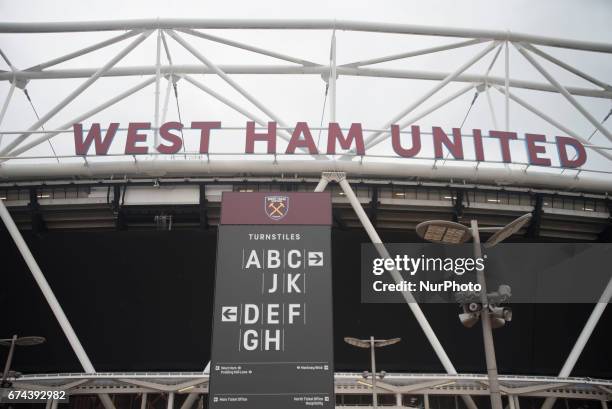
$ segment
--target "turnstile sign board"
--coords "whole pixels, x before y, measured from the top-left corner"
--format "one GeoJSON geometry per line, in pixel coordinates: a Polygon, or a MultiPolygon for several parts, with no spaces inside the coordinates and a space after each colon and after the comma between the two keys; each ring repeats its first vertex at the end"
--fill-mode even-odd
{"type": "Polygon", "coordinates": [[[335,408],[334,390],[331,255],[331,198],[329,193],[285,192],[281,193],[249,192],[224,192],[222,200],[221,218],[218,235],[212,350],[209,389],[209,404],[211,408],[252,408],[283,409],[316,407],[335,408]]]}

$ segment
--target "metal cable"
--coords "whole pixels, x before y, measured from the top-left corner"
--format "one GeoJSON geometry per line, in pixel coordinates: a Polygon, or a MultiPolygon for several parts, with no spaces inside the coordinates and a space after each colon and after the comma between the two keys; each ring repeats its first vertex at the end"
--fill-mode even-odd
{"type": "Polygon", "coordinates": [[[325,89],[323,105],[320,122],[317,141],[317,149],[319,149],[319,146],[322,129],[322,126],[325,113],[326,103],[327,98],[328,94],[329,84],[328,82],[325,87],[325,89]]]}
{"type": "MultiPolygon", "coordinates": [[[[40,119],[39,115],[26,88],[23,89],[23,90],[26,97],[30,104],[31,107],[38,121],[40,119]]],[[[50,139],[47,139],[47,140],[52,151],[58,163],[60,163],[59,157],[58,156],[52,144],[50,139]]],[[[41,126],[41,128],[44,132],[44,126],[41,126]]]]}
{"type": "MultiPolygon", "coordinates": [[[[171,78],[172,81],[175,97],[179,121],[182,125],[182,120],[180,107],[178,94],[177,83],[172,79],[171,78]]],[[[185,158],[186,160],[186,151],[183,132],[182,126],[180,129],[182,145],[185,158]]]]}
{"type": "MultiPolygon", "coordinates": [[[[472,100],[465,115],[459,128],[461,130],[463,127],[469,115],[471,110],[475,103],[478,97],[479,93],[480,92],[476,91],[472,100]]],[[[442,164],[444,166],[445,163],[450,154],[450,150],[446,155],[442,164]]],[[[434,163],[434,168],[435,166],[435,161],[434,163]]]]}
{"type": "MultiPolygon", "coordinates": [[[[612,107],[610,110],[600,123],[603,124],[612,116],[612,107]]],[[[587,139],[587,142],[591,142],[590,141],[595,134],[599,131],[598,128],[595,128],[594,130],[587,139]]],[[[576,154],[575,152],[571,160],[575,160],[577,156],[577,152],[576,154]]],[[[564,173],[566,169],[563,169],[561,173],[562,174],[564,173]]]]}
{"type": "Polygon", "coordinates": [[[322,129],[323,121],[325,113],[326,103],[329,87],[329,81],[331,77],[332,73],[333,48],[335,32],[335,27],[332,32],[332,36],[330,46],[329,65],[330,67],[328,79],[326,83],[324,97],[323,105],[320,122],[318,135],[317,140],[317,149],[319,149],[320,140],[322,129]]]}

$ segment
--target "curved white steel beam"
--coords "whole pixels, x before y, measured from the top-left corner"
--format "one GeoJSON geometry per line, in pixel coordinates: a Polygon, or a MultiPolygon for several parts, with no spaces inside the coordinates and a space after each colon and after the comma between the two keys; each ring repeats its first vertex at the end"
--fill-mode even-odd
{"type": "Polygon", "coordinates": [[[276,52],[235,41],[216,36],[190,29],[180,29],[179,31],[190,35],[233,47],[246,50],[278,59],[306,66],[314,66],[321,65],[314,62],[290,56],[276,52]]]}
{"type": "Polygon", "coordinates": [[[38,33],[107,31],[137,29],[255,29],[336,30],[420,35],[449,37],[472,38],[520,42],[556,47],[606,53],[612,53],[612,44],[550,37],[496,30],[485,30],[445,27],[438,27],[417,25],[325,19],[321,20],[309,19],[191,19],[153,18],[144,19],[97,21],[61,22],[34,22],[26,23],[6,22],[0,23],[0,33],[38,33]]]}
{"type": "Polygon", "coordinates": [[[141,160],[136,163],[132,161],[88,161],[87,165],[80,163],[37,163],[35,167],[30,164],[11,161],[3,163],[0,167],[0,179],[16,180],[33,179],[55,179],[64,177],[108,177],[112,176],[131,177],[183,177],[187,175],[192,177],[216,175],[220,177],[247,174],[271,176],[293,175],[318,177],[322,172],[332,170],[345,172],[353,177],[392,178],[401,178],[414,177],[428,180],[455,181],[463,180],[478,183],[507,186],[521,186],[562,189],[567,192],[576,189],[595,192],[612,192],[612,179],[604,175],[600,177],[577,177],[569,174],[553,174],[549,172],[525,172],[521,169],[498,167],[494,168],[481,166],[477,169],[475,167],[446,165],[432,169],[431,161],[400,160],[389,162],[318,161],[313,159],[297,160],[277,158],[276,163],[273,158],[249,160],[241,159],[229,159],[217,160],[212,157],[209,162],[204,156],[201,160],[141,160]]]}
{"type": "MultiPolygon", "coordinates": [[[[219,69],[228,74],[279,75],[315,75],[328,74],[330,70],[329,65],[321,66],[267,65],[217,65],[219,69]]],[[[336,66],[338,76],[355,76],[385,78],[440,81],[447,77],[449,73],[432,71],[418,70],[363,68],[336,66]]],[[[56,69],[40,71],[30,71],[0,72],[0,81],[25,80],[58,79],[65,78],[89,78],[96,72],[96,68],[77,68],[75,69],[56,69]]],[[[185,65],[162,65],[160,68],[162,75],[203,74],[215,74],[214,70],[203,65],[189,64],[185,65]]],[[[113,77],[155,75],[156,71],[155,64],[147,66],[114,67],[103,74],[102,77],[113,77]]],[[[464,74],[455,77],[452,82],[485,83],[505,86],[505,79],[501,77],[494,77],[478,74],[464,74]]],[[[510,79],[509,84],[511,88],[519,88],[531,90],[558,93],[557,89],[548,83],[514,79],[510,79]]],[[[612,99],[612,91],[608,91],[590,88],[574,87],[567,86],[566,90],[573,95],[608,99],[612,99]]]]}

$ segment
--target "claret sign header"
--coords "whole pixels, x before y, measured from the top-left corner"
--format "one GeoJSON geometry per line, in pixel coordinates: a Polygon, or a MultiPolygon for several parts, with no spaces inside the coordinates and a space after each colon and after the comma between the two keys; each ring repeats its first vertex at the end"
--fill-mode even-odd
{"type": "MultiPolygon", "coordinates": [[[[266,152],[270,154],[292,154],[306,152],[310,154],[337,154],[337,149],[350,150],[358,155],[366,155],[366,144],[361,123],[353,123],[347,131],[343,130],[338,123],[330,123],[327,130],[327,139],[325,151],[318,149],[307,122],[298,122],[293,130],[284,151],[277,151],[277,122],[269,122],[266,130],[256,129],[255,122],[248,122],[245,131],[244,154],[254,154],[256,144],[266,147],[266,152]]],[[[551,166],[552,160],[556,155],[561,167],[574,168],[582,166],[588,160],[584,146],[576,139],[564,136],[555,136],[556,149],[547,144],[546,135],[526,133],[522,141],[529,163],[538,166],[551,166]]],[[[482,129],[473,129],[469,138],[458,128],[454,128],[449,132],[439,127],[433,127],[431,136],[435,158],[443,159],[445,155],[444,147],[454,159],[465,160],[464,149],[471,143],[470,151],[473,155],[470,160],[482,161],[493,160],[485,156],[482,129]]],[[[73,125],[76,155],[87,155],[93,146],[96,155],[107,155],[119,127],[120,123],[111,123],[102,135],[100,123],[95,123],[86,131],[81,123],[73,125]]],[[[390,129],[392,149],[398,157],[407,158],[417,157],[422,148],[421,130],[419,126],[412,126],[409,137],[401,139],[399,125],[392,125],[390,129]]],[[[123,152],[128,155],[148,154],[150,145],[147,140],[150,136],[152,128],[151,123],[139,122],[129,123],[123,152]]],[[[183,142],[180,133],[186,125],[178,122],[167,122],[159,127],[159,144],[155,147],[158,152],[164,154],[175,154],[180,152],[183,142]]],[[[208,155],[210,142],[216,131],[222,128],[220,121],[196,122],[190,123],[190,128],[199,131],[199,153],[208,155]]],[[[513,163],[510,145],[513,140],[519,140],[516,132],[490,130],[489,137],[498,141],[498,153],[504,163],[513,163]]]]}

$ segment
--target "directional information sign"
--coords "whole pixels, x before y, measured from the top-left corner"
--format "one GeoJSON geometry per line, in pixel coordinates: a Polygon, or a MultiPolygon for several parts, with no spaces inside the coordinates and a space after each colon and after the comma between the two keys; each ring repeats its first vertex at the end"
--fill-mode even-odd
{"type": "Polygon", "coordinates": [[[330,238],[331,232],[331,199],[329,193],[248,193],[228,192],[223,195],[221,220],[218,240],[214,320],[209,390],[209,403],[211,408],[280,408],[284,409],[314,407],[335,408],[333,373],[332,292],[330,238]]]}

